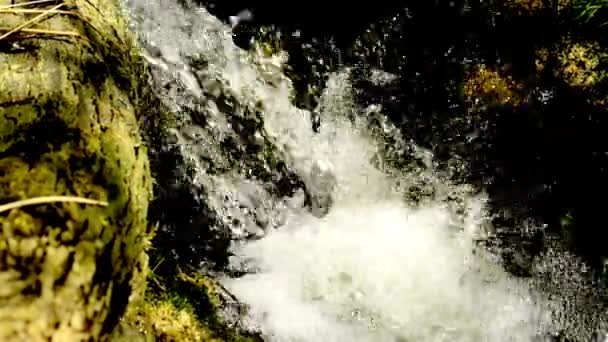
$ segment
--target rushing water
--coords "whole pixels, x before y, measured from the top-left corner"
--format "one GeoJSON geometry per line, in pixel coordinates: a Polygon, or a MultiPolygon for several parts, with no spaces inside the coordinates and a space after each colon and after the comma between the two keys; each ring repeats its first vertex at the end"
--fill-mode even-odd
{"type": "MultiPolygon", "coordinates": [[[[310,136],[308,123],[288,118],[292,110],[286,107],[274,108],[266,113],[267,125],[270,130],[291,132],[286,139],[294,154],[306,160],[325,160],[335,178],[335,204],[326,216],[319,218],[302,211],[290,212],[286,224],[278,230],[269,232],[263,239],[235,246],[235,263],[255,268],[256,272],[237,279],[225,279],[225,285],[251,307],[251,322],[262,329],[271,341],[511,341],[529,340],[543,332],[549,320],[541,311],[542,306],[523,284],[511,278],[488,256],[474,249],[473,240],[481,234],[484,221],[484,198],[466,197],[466,212],[458,214],[438,198],[419,208],[409,207],[403,200],[401,185],[420,175],[387,176],[370,163],[378,143],[364,130],[344,119],[344,111],[352,110],[348,102],[348,83],[338,75],[329,82],[322,106],[322,116],[326,118],[321,134],[310,136]]],[[[438,193],[467,192],[436,178],[434,185],[438,193]]],[[[425,177],[439,177],[428,173],[425,177]]]]}
{"type": "MultiPolygon", "coordinates": [[[[503,270],[497,256],[482,249],[475,243],[491,232],[483,195],[474,195],[467,185],[452,184],[434,170],[431,155],[413,146],[414,153],[427,165],[414,171],[399,170],[381,162],[387,155],[384,137],[391,136],[400,149],[406,146],[387,122],[381,122],[376,129],[367,128],[375,108],[356,108],[347,69],[332,75],[321,100],[320,109],[323,122],[320,133],[312,132],[309,113],[293,107],[289,99],[290,90],[280,71],[281,55],[266,59],[260,55],[249,55],[232,44],[229,28],[202,9],[185,11],[172,0],[130,0],[129,5],[141,18],[134,28],[150,48],[146,55],[149,61],[165,71],[165,77],[179,79],[191,99],[203,98],[203,87],[223,87],[222,91],[230,91],[243,105],[256,103],[262,106],[265,133],[289,158],[291,167],[306,180],[308,187],[331,197],[333,203],[327,213],[312,213],[296,205],[279,207],[273,214],[282,216],[277,228],[268,228],[255,240],[235,240],[230,268],[247,273],[239,278],[222,277],[224,285],[250,307],[246,323],[261,331],[268,341],[530,341],[545,340],[553,332],[563,330],[576,339],[579,333],[589,339],[593,331],[604,324],[598,308],[589,308],[587,300],[594,292],[583,279],[581,267],[574,258],[557,251],[536,260],[537,276],[528,281],[513,277],[503,270]],[[407,187],[420,181],[433,188],[434,197],[416,206],[404,200],[407,187]],[[218,82],[203,80],[186,61],[201,55],[208,62],[203,76],[218,82]],[[456,205],[447,199],[458,199],[456,205]]],[[[174,110],[179,111],[184,95],[173,94],[174,110]]]]}

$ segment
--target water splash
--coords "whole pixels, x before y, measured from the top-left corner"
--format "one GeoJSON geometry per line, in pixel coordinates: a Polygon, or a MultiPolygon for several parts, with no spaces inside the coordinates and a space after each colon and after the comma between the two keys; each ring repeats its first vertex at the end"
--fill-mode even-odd
{"type": "Polygon", "coordinates": [[[324,219],[293,217],[287,227],[262,239],[237,249],[240,256],[253,260],[258,269],[257,273],[235,280],[226,280],[227,286],[252,307],[251,317],[273,341],[337,341],[346,339],[353,341],[403,340],[410,341],[527,341],[536,336],[546,322],[533,298],[520,283],[507,277],[503,271],[490,261],[484,260],[459,244],[457,233],[450,234],[450,219],[443,208],[409,209],[393,201],[371,205],[336,206],[324,219]]]}
{"type": "MultiPolygon", "coordinates": [[[[332,173],[336,179],[335,204],[325,218],[317,218],[305,212],[291,212],[285,226],[260,240],[235,247],[236,259],[232,262],[250,269],[255,267],[256,272],[237,279],[224,279],[226,286],[251,306],[251,318],[272,341],[379,341],[468,341],[472,340],[509,341],[531,340],[546,328],[549,318],[542,314],[541,306],[523,283],[509,277],[490,257],[474,247],[474,237],[478,237],[485,222],[483,198],[469,197],[462,198],[466,203],[464,213],[456,213],[438,196],[420,208],[408,207],[403,200],[403,185],[419,175],[388,176],[371,163],[379,145],[361,122],[347,120],[348,112],[356,110],[350,101],[349,85],[343,73],[331,78],[322,102],[324,125],[321,134],[308,137],[309,127],[284,113],[281,121],[268,112],[265,117],[270,126],[281,127],[292,133],[283,138],[292,151],[303,160],[322,159],[333,166],[332,173]]],[[[439,193],[467,192],[427,171],[426,177],[435,177],[433,185],[439,193]]]]}

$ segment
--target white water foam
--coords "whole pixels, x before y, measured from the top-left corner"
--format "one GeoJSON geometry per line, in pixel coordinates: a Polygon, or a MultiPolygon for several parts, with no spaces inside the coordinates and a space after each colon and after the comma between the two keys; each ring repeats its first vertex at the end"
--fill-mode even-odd
{"type": "MultiPolygon", "coordinates": [[[[352,110],[348,102],[348,83],[339,74],[329,84],[321,114],[324,118],[321,135],[309,136],[310,126],[288,115],[295,115],[283,110],[282,121],[270,113],[265,117],[271,125],[282,125],[289,135],[291,150],[303,160],[314,160],[321,158],[330,165],[337,182],[335,204],[326,217],[318,218],[303,212],[292,212],[285,226],[260,240],[235,247],[235,264],[240,264],[245,260],[253,264],[257,272],[238,279],[224,279],[225,286],[251,306],[250,318],[265,334],[270,341],[526,341],[534,339],[546,328],[549,318],[524,284],[510,277],[495,263],[474,247],[473,240],[483,223],[483,198],[466,198],[470,209],[463,215],[457,215],[439,200],[418,209],[408,207],[401,198],[397,181],[377,170],[369,161],[377,149],[371,135],[345,119],[344,110],[352,110]]],[[[444,182],[443,187],[455,187],[444,182]]],[[[408,182],[406,174],[401,183],[408,182]]]]}

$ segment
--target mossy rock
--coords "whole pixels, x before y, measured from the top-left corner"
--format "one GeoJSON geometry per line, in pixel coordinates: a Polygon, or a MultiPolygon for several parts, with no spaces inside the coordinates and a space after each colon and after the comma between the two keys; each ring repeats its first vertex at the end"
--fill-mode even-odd
{"type": "Polygon", "coordinates": [[[206,275],[194,272],[187,274],[180,271],[174,280],[158,279],[152,274],[149,279],[153,282],[145,297],[133,302],[122,320],[120,327],[116,331],[112,341],[116,342],[129,341],[168,341],[217,342],[227,341],[244,342],[259,342],[263,341],[258,333],[249,331],[227,321],[221,313],[229,304],[240,305],[217,281],[206,275]]]}
{"type": "MultiPolygon", "coordinates": [[[[0,341],[60,341],[107,340],[124,311],[131,296],[141,290],[142,283],[137,276],[146,265],[145,246],[149,240],[150,230],[146,219],[152,184],[146,149],[140,136],[138,121],[146,110],[143,98],[143,63],[130,36],[118,1],[98,0],[65,0],[60,12],[48,15],[36,25],[0,40],[0,200],[7,202],[46,196],[74,196],[106,202],[105,206],[59,201],[37,205],[17,207],[0,213],[0,278],[2,282],[0,293],[0,341]]],[[[18,7],[16,12],[0,12],[0,28],[14,28],[56,5],[39,4],[18,7]]],[[[0,7],[11,6],[11,0],[0,0],[0,7]]]]}

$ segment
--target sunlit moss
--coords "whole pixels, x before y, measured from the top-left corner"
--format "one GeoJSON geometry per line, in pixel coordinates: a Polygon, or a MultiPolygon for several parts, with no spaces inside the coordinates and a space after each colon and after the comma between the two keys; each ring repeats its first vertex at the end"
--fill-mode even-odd
{"type": "MultiPolygon", "coordinates": [[[[537,13],[551,8],[547,6],[553,6],[553,1],[549,2],[545,0],[502,0],[498,2],[501,5],[515,13],[522,15],[529,15],[537,13]]],[[[572,0],[557,0],[557,10],[559,11],[563,10],[572,6],[572,0]]]]}
{"type": "Polygon", "coordinates": [[[154,274],[149,274],[148,279],[155,283],[150,285],[156,290],[149,289],[146,295],[133,300],[114,335],[111,341],[118,342],[170,341],[217,342],[229,341],[240,342],[260,342],[261,338],[257,334],[241,331],[236,327],[229,327],[220,315],[224,302],[219,284],[209,277],[198,273],[187,274],[180,272],[174,280],[168,282],[158,279],[153,280],[154,274]]]}
{"type": "Polygon", "coordinates": [[[181,300],[179,296],[175,295],[160,299],[148,299],[140,302],[136,305],[132,305],[129,311],[123,320],[120,332],[112,340],[116,342],[125,341],[190,341],[194,342],[201,341],[218,342],[223,340],[213,336],[210,330],[201,323],[194,313],[194,309],[187,303],[181,300]]]}
{"type": "Polygon", "coordinates": [[[535,52],[536,58],[535,60],[536,70],[539,75],[546,70],[551,60],[556,62],[550,71],[556,77],[571,87],[583,89],[588,92],[591,102],[597,105],[606,105],[608,97],[602,89],[601,84],[605,85],[608,80],[608,73],[606,70],[606,64],[608,61],[608,53],[605,52],[598,43],[594,42],[580,43],[573,43],[565,38],[556,49],[551,52],[545,48],[541,48],[535,52]]]}
{"type": "Polygon", "coordinates": [[[521,85],[514,81],[510,76],[504,75],[499,72],[484,65],[480,65],[475,67],[467,74],[464,86],[464,93],[466,102],[474,103],[477,101],[482,101],[486,104],[496,105],[515,104],[522,102],[522,96],[520,95],[521,85]]]}
{"type": "Polygon", "coordinates": [[[554,72],[571,86],[578,87],[591,87],[597,84],[605,76],[600,69],[601,51],[598,43],[575,43],[573,44],[566,44],[558,53],[558,69],[554,72]]]}

